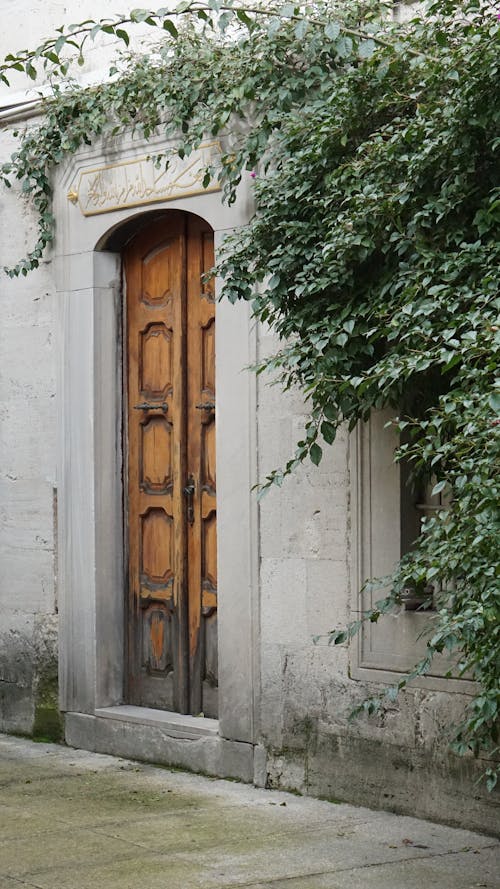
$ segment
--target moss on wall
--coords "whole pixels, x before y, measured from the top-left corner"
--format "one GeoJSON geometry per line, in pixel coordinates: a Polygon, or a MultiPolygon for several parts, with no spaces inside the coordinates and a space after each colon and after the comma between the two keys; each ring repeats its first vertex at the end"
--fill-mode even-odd
{"type": "Polygon", "coordinates": [[[53,741],[60,742],[64,734],[63,718],[58,706],[58,685],[57,664],[55,665],[45,665],[39,674],[35,690],[35,714],[33,728],[33,739],[53,741]]]}

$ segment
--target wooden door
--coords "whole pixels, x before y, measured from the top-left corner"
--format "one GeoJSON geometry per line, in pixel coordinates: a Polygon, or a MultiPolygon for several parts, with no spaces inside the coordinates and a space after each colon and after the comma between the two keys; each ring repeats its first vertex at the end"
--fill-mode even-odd
{"type": "Polygon", "coordinates": [[[127,249],[124,259],[126,295],[125,305],[126,381],[126,497],[128,568],[128,702],[143,706],[209,716],[217,716],[217,588],[215,440],[215,306],[212,282],[206,283],[201,278],[214,264],[213,232],[202,219],[176,210],[145,227],[127,249]]]}

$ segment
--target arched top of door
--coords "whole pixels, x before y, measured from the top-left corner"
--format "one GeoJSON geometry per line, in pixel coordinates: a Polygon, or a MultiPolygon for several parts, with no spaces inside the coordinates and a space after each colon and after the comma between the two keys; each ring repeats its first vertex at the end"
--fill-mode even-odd
{"type": "MultiPolygon", "coordinates": [[[[188,217],[202,219],[202,217],[184,210],[159,208],[138,213],[111,227],[100,237],[95,247],[95,251],[108,251],[116,253],[122,252],[131,240],[137,236],[141,231],[156,221],[165,220],[170,216],[182,214],[188,217]]],[[[207,221],[203,220],[208,227],[212,228],[207,221]]]]}

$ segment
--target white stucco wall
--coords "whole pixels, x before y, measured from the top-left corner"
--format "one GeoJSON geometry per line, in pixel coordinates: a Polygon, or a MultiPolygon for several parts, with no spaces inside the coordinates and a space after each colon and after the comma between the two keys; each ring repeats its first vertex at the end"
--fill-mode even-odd
{"type": "MultiPolygon", "coordinates": [[[[19,261],[36,241],[36,215],[20,196],[16,185],[10,190],[0,186],[0,643],[0,729],[30,732],[45,708],[52,708],[57,699],[57,566],[56,545],[57,499],[56,476],[57,401],[56,383],[58,338],[58,317],[53,266],[49,253],[39,269],[25,278],[9,279],[1,269],[19,261]]],[[[0,0],[0,58],[19,50],[36,47],[44,38],[53,35],[58,26],[114,15],[120,9],[100,0],[86,0],[84,5],[74,0],[19,0],[14,11],[10,0],[0,0]]],[[[10,73],[10,87],[0,83],[0,163],[7,161],[17,145],[12,131],[37,122],[19,117],[14,124],[7,119],[11,111],[38,98],[38,88],[43,86],[43,74],[35,83],[16,71],[10,73]]],[[[84,68],[73,65],[72,74],[84,82],[90,78],[105,76],[116,46],[115,40],[103,35],[87,48],[84,68]]],[[[136,30],[136,45],[153,32],[146,27],[136,30]]]]}
{"type": "MultiPolygon", "coordinates": [[[[56,425],[55,356],[56,344],[54,286],[49,263],[45,262],[37,272],[25,279],[13,281],[0,272],[0,672],[0,724],[7,729],[32,731],[38,682],[50,672],[53,677],[56,627],[56,598],[54,532],[56,507],[55,486],[55,447],[56,425]]],[[[1,188],[0,193],[0,262],[2,266],[15,263],[34,235],[34,216],[15,190],[1,188]]],[[[3,159],[16,145],[9,131],[0,133],[0,151],[3,159]]]]}
{"type": "MultiPolygon", "coordinates": [[[[46,38],[54,36],[58,27],[79,23],[87,19],[113,18],[116,14],[127,11],[125,7],[101,0],[87,0],[83,3],[72,0],[18,0],[14,14],[10,0],[0,0],[0,13],[2,17],[2,27],[0,31],[0,59],[9,53],[35,48],[46,38]]],[[[101,33],[94,41],[88,42],[85,51],[85,64],[81,67],[75,64],[70,69],[71,76],[83,82],[97,72],[105,76],[117,45],[123,48],[125,44],[101,33]]],[[[21,73],[13,71],[9,75],[10,87],[0,83],[0,107],[22,99],[23,93],[28,100],[37,99],[37,88],[44,83],[43,70],[38,80],[34,82],[21,73]]],[[[134,26],[131,47],[139,47],[143,39],[151,38],[154,30],[147,26],[134,26]]],[[[163,7],[175,6],[173,0],[163,3],[163,7]]]]}

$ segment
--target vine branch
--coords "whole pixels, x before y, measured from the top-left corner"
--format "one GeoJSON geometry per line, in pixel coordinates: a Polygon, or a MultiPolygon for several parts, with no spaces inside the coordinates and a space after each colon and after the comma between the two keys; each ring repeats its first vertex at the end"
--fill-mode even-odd
{"type": "MultiPolygon", "coordinates": [[[[35,81],[37,75],[36,63],[42,59],[45,66],[51,64],[65,76],[70,62],[59,55],[64,47],[70,47],[78,51],[81,57],[83,47],[88,38],[94,40],[98,33],[111,34],[128,46],[130,37],[124,26],[143,24],[167,30],[174,39],[178,35],[174,20],[183,16],[196,16],[209,23],[212,14],[233,14],[241,23],[251,27],[259,17],[268,19],[277,18],[298,23],[305,22],[309,25],[325,29],[333,24],[331,19],[319,18],[298,12],[285,12],[285,7],[277,9],[233,3],[200,2],[181,3],[172,11],[164,9],[158,10],[137,9],[128,15],[111,18],[89,19],[76,25],[62,26],[57,29],[58,36],[46,39],[35,50],[21,50],[16,53],[6,55],[0,66],[0,80],[9,85],[7,71],[22,71],[35,81]],[[249,17],[254,15],[254,21],[249,17]]],[[[350,27],[338,19],[334,22],[340,34],[363,41],[371,41],[377,45],[391,50],[395,50],[395,43],[379,34],[350,27]]],[[[413,57],[436,59],[425,51],[405,44],[405,53],[413,57]]]]}

